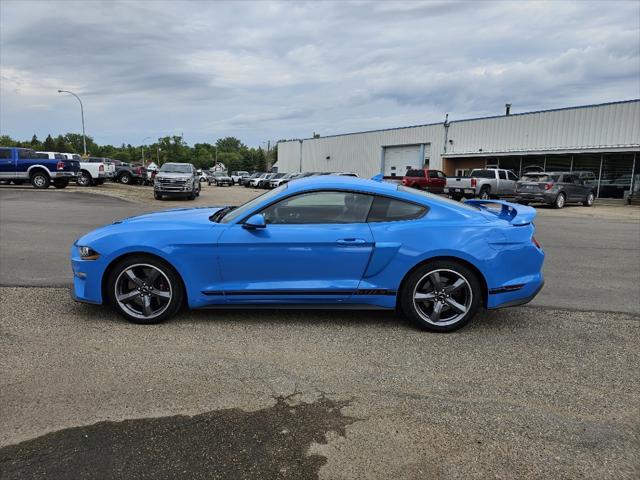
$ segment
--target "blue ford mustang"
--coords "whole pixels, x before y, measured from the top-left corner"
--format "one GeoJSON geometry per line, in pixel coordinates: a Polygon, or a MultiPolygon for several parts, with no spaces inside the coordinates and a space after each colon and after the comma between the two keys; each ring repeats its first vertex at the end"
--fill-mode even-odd
{"type": "Polygon", "coordinates": [[[505,202],[476,200],[460,203],[402,186],[350,177],[323,176],[293,181],[237,207],[175,209],[128,218],[95,230],[77,240],[71,249],[75,299],[96,304],[109,303],[125,318],[136,323],[156,323],[171,317],[186,303],[190,308],[248,306],[399,309],[423,328],[436,331],[452,331],[468,323],[481,306],[491,309],[528,303],[542,287],[543,251],[533,236],[535,209],[505,202]]]}

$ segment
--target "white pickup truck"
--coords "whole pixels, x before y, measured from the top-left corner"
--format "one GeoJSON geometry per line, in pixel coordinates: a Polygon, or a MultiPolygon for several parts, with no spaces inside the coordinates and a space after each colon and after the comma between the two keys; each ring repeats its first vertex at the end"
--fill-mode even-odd
{"type": "Polygon", "coordinates": [[[71,153],[64,153],[61,155],[70,160],[78,160],[80,163],[80,170],[77,177],[77,184],[80,186],[90,186],[101,185],[107,179],[112,178],[115,174],[115,165],[105,159],[92,157],[84,160],[80,155],[71,153]]]}
{"type": "Polygon", "coordinates": [[[443,192],[456,200],[464,198],[473,198],[488,199],[492,197],[505,196],[514,196],[518,178],[511,170],[488,168],[486,169],[476,169],[472,170],[469,176],[448,177],[446,181],[446,185],[443,192]]]}

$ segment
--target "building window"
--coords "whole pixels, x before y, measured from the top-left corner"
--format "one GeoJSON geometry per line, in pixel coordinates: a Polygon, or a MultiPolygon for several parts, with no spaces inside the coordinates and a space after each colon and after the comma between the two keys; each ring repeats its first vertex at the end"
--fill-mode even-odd
{"type": "Polygon", "coordinates": [[[599,197],[604,198],[624,198],[631,187],[634,153],[612,153],[608,154],[604,153],[603,157],[599,191],[599,197]]]}

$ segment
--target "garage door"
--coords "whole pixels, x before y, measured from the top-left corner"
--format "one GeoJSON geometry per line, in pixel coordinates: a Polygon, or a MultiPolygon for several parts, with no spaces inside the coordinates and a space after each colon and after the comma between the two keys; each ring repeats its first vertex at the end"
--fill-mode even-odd
{"type": "Polygon", "coordinates": [[[420,145],[411,145],[409,146],[403,146],[385,147],[384,162],[384,176],[394,176],[403,177],[408,169],[422,168],[424,161],[421,157],[421,149],[420,145]]]}

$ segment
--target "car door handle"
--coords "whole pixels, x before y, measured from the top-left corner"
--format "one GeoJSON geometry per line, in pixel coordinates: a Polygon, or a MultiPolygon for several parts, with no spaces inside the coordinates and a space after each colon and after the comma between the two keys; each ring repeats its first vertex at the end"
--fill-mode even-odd
{"type": "Polygon", "coordinates": [[[346,239],[341,239],[337,240],[337,243],[341,245],[361,245],[366,243],[367,242],[363,239],[353,238],[344,238],[346,239]]]}

